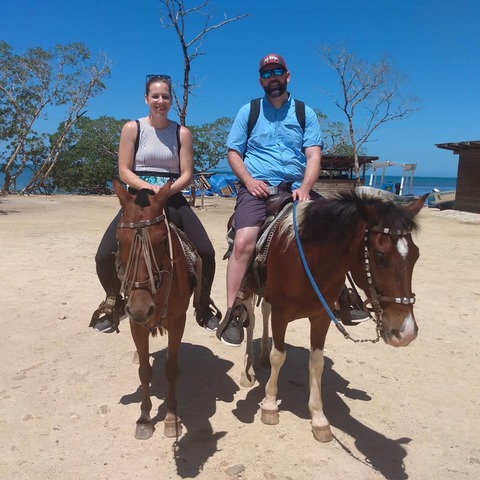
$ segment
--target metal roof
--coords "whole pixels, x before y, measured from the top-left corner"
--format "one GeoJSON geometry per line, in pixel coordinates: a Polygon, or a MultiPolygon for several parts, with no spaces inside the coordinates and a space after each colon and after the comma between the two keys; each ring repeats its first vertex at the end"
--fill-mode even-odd
{"type": "Polygon", "coordinates": [[[434,146],[440,148],[453,151],[455,153],[459,153],[460,151],[467,150],[480,149],[480,140],[476,140],[472,141],[453,142],[437,144],[434,146]]]}

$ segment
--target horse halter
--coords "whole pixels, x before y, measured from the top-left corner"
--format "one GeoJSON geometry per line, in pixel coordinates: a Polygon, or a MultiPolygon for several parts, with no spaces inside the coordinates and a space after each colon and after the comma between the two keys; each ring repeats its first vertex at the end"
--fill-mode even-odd
{"type": "Polygon", "coordinates": [[[162,282],[163,276],[165,273],[169,275],[169,282],[165,299],[161,314],[161,319],[166,316],[168,301],[172,283],[173,272],[172,247],[170,229],[164,213],[152,219],[142,220],[135,222],[123,222],[119,223],[118,228],[127,228],[136,230],[134,236],[128,259],[121,277],[121,290],[127,298],[132,290],[148,288],[153,298],[162,282]],[[158,265],[150,236],[146,227],[159,223],[164,221],[167,227],[170,270],[161,270],[158,265]],[[140,250],[143,254],[148,273],[148,279],[140,282],[133,280],[128,280],[129,276],[134,276],[138,269],[140,250]]]}
{"type": "MultiPolygon", "coordinates": [[[[377,343],[380,339],[383,328],[383,310],[380,305],[381,301],[407,305],[415,303],[415,296],[413,293],[411,298],[405,297],[392,297],[380,295],[376,291],[370,265],[368,246],[369,231],[368,227],[365,228],[364,239],[364,264],[371,297],[364,301],[365,307],[370,311],[373,309],[375,316],[374,320],[376,325],[376,339],[353,339],[341,323],[336,318],[321,293],[309,268],[304,254],[299,235],[296,220],[296,207],[298,202],[296,200],[293,205],[293,225],[297,247],[304,269],[316,294],[334,325],[346,339],[351,340],[355,343],[362,343],[366,342],[377,343]],[[371,309],[367,306],[371,304],[371,309]]],[[[389,235],[403,237],[411,233],[410,231],[393,231],[388,228],[384,228],[376,226],[371,226],[370,230],[389,235]]]]}
{"type": "MultiPolygon", "coordinates": [[[[369,236],[369,229],[366,227],[364,237],[364,265],[370,294],[370,298],[367,298],[364,303],[365,307],[375,312],[376,318],[377,331],[381,331],[383,324],[383,310],[379,302],[384,302],[400,304],[406,306],[415,304],[415,295],[413,292],[411,297],[396,297],[380,295],[375,288],[374,280],[372,275],[370,259],[369,258],[369,246],[368,242],[369,236]],[[370,303],[371,307],[367,307],[370,303]]],[[[387,235],[399,237],[404,237],[411,233],[410,231],[396,230],[392,231],[390,228],[374,226],[370,228],[370,230],[387,235]]]]}

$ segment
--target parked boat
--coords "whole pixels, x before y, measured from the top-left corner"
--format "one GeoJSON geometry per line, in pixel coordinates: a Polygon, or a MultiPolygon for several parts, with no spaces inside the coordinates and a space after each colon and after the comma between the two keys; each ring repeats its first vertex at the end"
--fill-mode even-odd
{"type": "Polygon", "coordinates": [[[407,204],[418,198],[412,194],[414,174],[416,169],[416,164],[410,163],[400,163],[388,161],[373,161],[368,185],[356,187],[356,192],[360,194],[384,198],[399,204],[407,204]],[[399,175],[398,182],[385,181],[385,168],[394,167],[400,168],[401,171],[399,175]]]}
{"type": "Polygon", "coordinates": [[[456,190],[441,191],[437,189],[433,189],[432,193],[431,193],[427,199],[429,207],[437,208],[441,210],[451,209],[454,207],[456,192],[456,190]]]}

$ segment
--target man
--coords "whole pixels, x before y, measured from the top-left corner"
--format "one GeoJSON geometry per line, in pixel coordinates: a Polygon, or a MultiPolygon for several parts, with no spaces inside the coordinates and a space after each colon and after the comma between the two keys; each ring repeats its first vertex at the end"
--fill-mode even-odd
{"type": "Polygon", "coordinates": [[[320,174],[322,138],[318,119],[313,109],[305,105],[305,123],[304,128],[299,124],[295,101],[286,89],[291,77],[284,58],[277,54],[269,54],[261,59],[259,69],[260,83],[266,94],[261,100],[258,118],[249,136],[248,127],[251,103],[244,105],[240,110],[234,122],[227,141],[229,165],[242,184],[238,193],[234,217],[236,234],[232,254],[227,265],[227,314],[217,331],[218,338],[227,346],[241,346],[244,335],[241,317],[242,309],[240,305],[232,311],[244,277],[254,250],[260,228],[266,217],[266,202],[270,194],[285,191],[291,191],[293,200],[304,201],[309,200],[312,188],[320,174]]]}

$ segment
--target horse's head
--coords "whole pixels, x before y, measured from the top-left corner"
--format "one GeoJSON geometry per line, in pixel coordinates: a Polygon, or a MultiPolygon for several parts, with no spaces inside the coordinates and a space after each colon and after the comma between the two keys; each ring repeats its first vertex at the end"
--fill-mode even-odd
{"type": "Polygon", "coordinates": [[[415,300],[411,285],[414,265],[419,257],[419,250],[413,241],[412,234],[418,227],[415,217],[422,207],[428,195],[424,195],[407,206],[402,207],[375,199],[359,199],[358,206],[362,219],[366,222],[364,237],[357,253],[357,259],[352,270],[353,279],[367,294],[369,305],[374,311],[381,334],[386,343],[393,346],[406,346],[417,337],[418,330],[413,311],[415,300]]]}
{"type": "Polygon", "coordinates": [[[123,188],[120,183],[114,180],[113,185],[120,202],[123,212],[117,231],[117,238],[119,246],[118,261],[121,272],[123,293],[128,299],[126,310],[131,320],[138,323],[145,323],[152,318],[155,312],[155,297],[162,280],[162,265],[168,252],[167,239],[168,232],[164,210],[170,191],[170,182],[155,195],[152,190],[144,189],[132,194],[123,188]]]}

